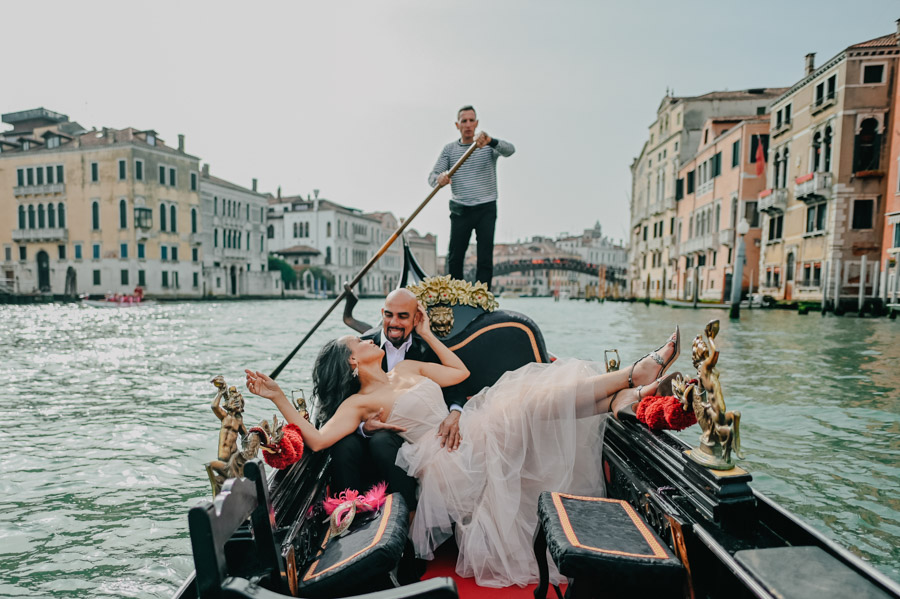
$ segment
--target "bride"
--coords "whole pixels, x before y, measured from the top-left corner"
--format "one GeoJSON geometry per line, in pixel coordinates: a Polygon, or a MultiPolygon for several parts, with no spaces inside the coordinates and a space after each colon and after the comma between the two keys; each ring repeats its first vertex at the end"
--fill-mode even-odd
{"type": "Polygon", "coordinates": [[[592,363],[573,359],[559,360],[551,364],[530,364],[508,373],[466,402],[459,421],[460,439],[448,446],[436,433],[448,410],[439,388],[458,384],[470,375],[464,363],[433,334],[424,308],[420,303],[416,331],[439,357],[441,364],[404,360],[387,374],[380,368],[384,351],[372,342],[348,336],[328,342],[322,349],[314,366],[313,385],[318,429],[297,412],[276,383],[263,373],[246,370],[248,390],[272,401],[288,421],[300,427],[306,448],[318,452],[357,430],[359,423],[375,416],[400,433],[405,441],[396,463],[419,481],[418,507],[412,515],[410,538],[418,556],[431,559],[434,549],[455,532],[459,551],[457,574],[476,578],[477,585],[498,587],[536,583],[538,575],[531,545],[537,518],[538,494],[548,490],[595,496],[603,494],[601,456],[603,414],[620,409],[654,393],[665,370],[676,360],[679,350],[679,330],[660,348],[635,363],[630,369],[600,375],[592,363]]]}

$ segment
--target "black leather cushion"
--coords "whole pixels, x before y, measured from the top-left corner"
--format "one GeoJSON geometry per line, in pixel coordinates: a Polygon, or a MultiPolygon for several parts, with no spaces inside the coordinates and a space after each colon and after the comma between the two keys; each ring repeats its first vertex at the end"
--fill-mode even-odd
{"type": "Polygon", "coordinates": [[[811,546],[791,546],[737,551],[734,558],[742,565],[775,596],[786,599],[820,599],[824,597],[851,597],[855,599],[880,599],[892,596],[875,586],[871,582],[819,547],[811,546]]]}
{"type": "MultiPolygon", "coordinates": [[[[348,589],[352,589],[372,578],[389,572],[397,563],[402,555],[408,531],[408,510],[401,495],[396,493],[388,496],[380,512],[372,519],[357,527],[355,522],[350,532],[340,537],[332,538],[327,534],[316,557],[299,578],[300,594],[307,597],[316,597],[338,594],[348,589]]],[[[367,514],[359,513],[355,518],[360,519],[367,514]]]]}
{"type": "Polygon", "coordinates": [[[547,538],[548,549],[560,573],[577,581],[581,578],[596,579],[623,589],[640,590],[680,588],[683,572],[681,563],[627,502],[613,499],[575,496],[556,492],[545,492],[540,495],[538,510],[539,519],[547,538]]]}

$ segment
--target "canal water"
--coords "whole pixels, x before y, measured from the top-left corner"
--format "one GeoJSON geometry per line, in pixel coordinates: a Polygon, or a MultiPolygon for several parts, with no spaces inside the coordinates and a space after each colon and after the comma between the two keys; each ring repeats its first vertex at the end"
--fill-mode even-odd
{"type": "MultiPolygon", "coordinates": [[[[0,378],[5,398],[0,437],[0,597],[169,597],[192,569],[186,517],[188,508],[211,494],[203,464],[215,456],[219,423],[208,407],[214,394],[209,378],[222,373],[230,384],[241,384],[243,367],[272,371],[327,308],[327,301],[168,303],[134,309],[95,309],[74,305],[0,306],[0,378]]],[[[558,355],[602,360],[604,350],[616,348],[627,363],[662,343],[678,322],[685,337],[677,368],[690,371],[690,341],[710,318],[722,318],[719,365],[728,408],[743,412],[741,436],[747,459],[741,464],[754,474],[754,486],[897,581],[900,575],[900,322],[745,309],[739,322],[729,322],[725,311],[673,309],[654,305],[501,298],[501,307],[529,314],[543,329],[549,350],[558,355]]],[[[329,339],[348,332],[335,312],[278,378],[285,389],[311,389],[310,372],[316,349],[329,339]]],[[[254,423],[274,413],[266,401],[248,395],[245,422],[254,423]]],[[[380,302],[364,299],[356,310],[357,317],[376,323],[380,302]]],[[[681,433],[691,444],[697,441],[697,427],[681,433]]]]}

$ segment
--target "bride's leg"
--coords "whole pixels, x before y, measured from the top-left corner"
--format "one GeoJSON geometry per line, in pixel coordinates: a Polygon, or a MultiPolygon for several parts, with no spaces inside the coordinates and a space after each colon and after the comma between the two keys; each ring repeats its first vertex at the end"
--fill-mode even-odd
{"type": "Polygon", "coordinates": [[[628,388],[627,374],[624,375],[625,381],[621,381],[621,371],[616,372],[598,375],[591,378],[589,382],[593,393],[593,414],[599,414],[609,412],[615,412],[618,407],[638,401],[643,398],[654,394],[660,382],[655,380],[649,384],[640,386],[636,388],[628,388]]]}

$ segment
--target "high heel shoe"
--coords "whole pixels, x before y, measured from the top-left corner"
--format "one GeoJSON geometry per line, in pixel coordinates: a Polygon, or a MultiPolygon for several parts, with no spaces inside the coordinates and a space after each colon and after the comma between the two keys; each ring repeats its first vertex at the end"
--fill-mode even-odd
{"type": "Polygon", "coordinates": [[[635,367],[643,360],[648,357],[660,365],[660,369],[654,378],[654,380],[660,379],[668,368],[677,358],[680,354],[680,329],[677,324],[675,331],[665,343],[656,350],[645,355],[633,363],[630,369],[628,377],[628,388],[635,388],[633,377],[635,367]],[[668,359],[664,361],[660,352],[670,343],[674,343],[675,349],[674,353],[668,359]]]}

